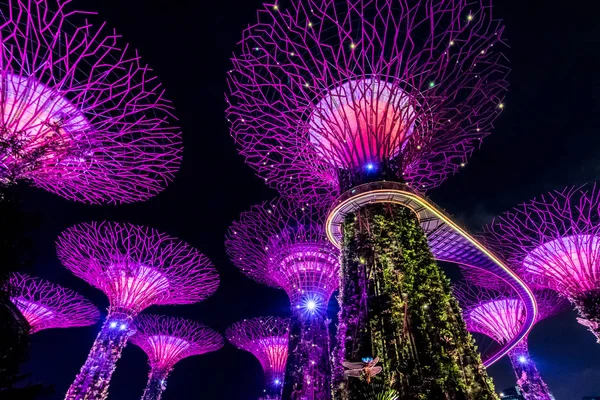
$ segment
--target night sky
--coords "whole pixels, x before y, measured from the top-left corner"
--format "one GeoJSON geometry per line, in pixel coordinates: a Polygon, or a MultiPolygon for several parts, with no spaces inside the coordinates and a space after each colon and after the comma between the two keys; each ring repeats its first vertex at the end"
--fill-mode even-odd
{"type": "MultiPolygon", "coordinates": [[[[178,237],[200,249],[216,264],[221,276],[221,285],[216,295],[197,305],[153,308],[147,311],[196,319],[222,332],[236,320],[264,315],[287,315],[289,304],[284,291],[264,287],[243,276],[228,260],[222,243],[229,223],[253,204],[275,197],[276,193],[266,188],[237,154],[224,117],[225,72],[230,68],[229,57],[245,26],[255,20],[255,11],[262,3],[257,0],[180,1],[176,0],[73,0],[77,7],[100,12],[99,19],[116,28],[156,71],[174,104],[183,132],[185,149],[182,168],[165,192],[145,203],[116,207],[93,207],[67,201],[35,188],[19,186],[23,209],[35,218],[31,233],[34,242],[33,267],[28,272],[71,288],[91,299],[104,313],[108,304],[105,295],[71,275],[57,260],[53,242],[62,230],[81,221],[109,219],[148,225],[178,237]]],[[[542,192],[598,179],[600,168],[599,102],[600,94],[600,25],[597,18],[600,7],[592,0],[565,1],[551,0],[496,0],[496,16],[505,19],[512,70],[510,91],[504,112],[491,135],[461,173],[447,180],[441,187],[428,195],[474,233],[495,215],[542,192]]],[[[583,395],[600,395],[600,347],[589,332],[575,322],[575,314],[569,311],[535,326],[530,338],[531,353],[557,400],[581,399],[583,395]]],[[[171,376],[163,400],[210,399],[255,400],[262,387],[262,371],[254,357],[227,344],[221,351],[180,361],[171,376]]],[[[84,361],[100,326],[84,328],[47,330],[32,336],[31,355],[23,370],[31,373],[30,381],[54,384],[57,393],[51,399],[61,399],[84,361]]],[[[144,352],[130,344],[125,350],[113,378],[109,400],[139,399],[146,383],[148,368],[144,352]]],[[[489,369],[499,390],[515,385],[515,379],[506,359],[489,369]]]]}

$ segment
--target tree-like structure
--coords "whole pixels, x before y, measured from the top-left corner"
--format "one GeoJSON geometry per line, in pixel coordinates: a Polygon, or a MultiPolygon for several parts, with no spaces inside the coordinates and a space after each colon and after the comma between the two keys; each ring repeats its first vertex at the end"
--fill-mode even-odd
{"type": "Polygon", "coordinates": [[[281,391],[285,373],[286,362],[288,355],[289,319],[274,317],[260,317],[241,321],[234,324],[226,331],[226,338],[235,346],[252,354],[257,358],[261,365],[265,376],[266,387],[264,391],[265,395],[261,400],[281,400],[281,391]]]}
{"type": "Polygon", "coordinates": [[[510,262],[512,266],[530,281],[556,290],[569,300],[577,309],[580,315],[579,322],[590,329],[600,343],[600,190],[595,184],[579,187],[570,187],[543,195],[499,216],[485,230],[487,235],[486,242],[510,262]]]}
{"type": "Polygon", "coordinates": [[[289,339],[289,353],[283,390],[283,400],[325,400],[330,398],[331,381],[329,334],[326,310],[331,296],[338,287],[339,273],[339,251],[327,238],[323,226],[324,212],[308,207],[298,206],[283,199],[257,205],[243,213],[238,221],[234,222],[229,230],[226,242],[227,251],[233,263],[245,273],[259,282],[285,290],[289,296],[292,314],[289,339]]]}
{"type": "Polygon", "coordinates": [[[95,27],[84,18],[89,13],[70,10],[70,0],[10,0],[0,6],[0,60],[2,64],[0,75],[0,185],[9,185],[21,180],[31,181],[35,185],[69,199],[91,203],[125,203],[143,200],[160,192],[179,167],[181,155],[181,140],[179,130],[172,125],[172,106],[164,97],[160,83],[137,53],[121,40],[118,35],[104,26],[95,27]]]}
{"type": "MultiPolygon", "coordinates": [[[[455,292],[463,308],[468,329],[472,332],[477,332],[488,336],[499,343],[504,343],[512,339],[519,332],[524,320],[525,307],[522,300],[510,293],[507,287],[501,285],[494,289],[475,285],[471,282],[467,284],[463,283],[455,286],[455,292]]],[[[526,400],[553,400],[550,390],[542,378],[528,350],[527,338],[525,338],[508,353],[518,384],[526,400]]],[[[564,310],[569,305],[555,292],[548,289],[534,290],[539,311],[537,315],[537,322],[550,317],[564,310]]]]}
{"type": "Polygon", "coordinates": [[[71,290],[41,279],[31,277],[25,274],[13,273],[8,280],[7,287],[11,300],[27,321],[30,327],[30,333],[34,333],[45,329],[79,327],[92,325],[98,321],[100,314],[97,308],[90,302],[78,294],[71,290]]]}
{"type": "Polygon", "coordinates": [[[197,322],[180,318],[168,317],[157,315],[139,315],[135,321],[135,333],[131,338],[131,342],[141,348],[148,355],[150,367],[149,379],[141,400],[160,400],[166,388],[166,381],[176,363],[185,358],[218,350],[223,346],[223,339],[220,334],[197,322]]]}
{"type": "Polygon", "coordinates": [[[218,286],[218,274],[208,259],[194,248],[170,236],[150,228],[124,223],[95,222],[76,225],[63,232],[57,240],[57,251],[59,259],[72,273],[104,292],[109,300],[108,315],[87,359],[67,393],[66,400],[103,399],[107,398],[110,379],[123,349],[134,330],[132,320],[140,312],[152,305],[189,304],[201,301],[213,294],[218,286]]]}
{"type": "Polygon", "coordinates": [[[370,379],[345,381],[342,361],[359,362],[362,358],[379,356],[384,370],[374,381],[382,380],[404,398],[488,399],[496,397],[466,329],[448,282],[434,261],[416,216],[392,193],[384,203],[354,201],[353,195],[376,193],[368,182],[385,181],[388,186],[414,191],[434,187],[459,169],[491,129],[493,121],[502,110],[507,70],[500,48],[503,26],[493,19],[490,0],[413,1],[405,0],[305,0],[269,5],[259,12],[257,23],[246,30],[229,74],[228,115],[233,137],[247,161],[265,181],[286,195],[310,204],[334,199],[341,192],[347,208],[343,229],[341,308],[335,364],[335,398],[356,398],[370,379]]]}

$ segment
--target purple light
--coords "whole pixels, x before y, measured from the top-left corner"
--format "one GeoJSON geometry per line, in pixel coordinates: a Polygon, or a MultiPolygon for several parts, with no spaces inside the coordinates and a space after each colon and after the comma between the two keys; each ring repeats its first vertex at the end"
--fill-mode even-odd
{"type": "Polygon", "coordinates": [[[324,211],[304,205],[297,205],[282,199],[252,207],[250,211],[243,213],[238,221],[234,222],[229,231],[226,241],[227,251],[233,263],[246,274],[259,282],[284,289],[289,296],[292,310],[291,330],[287,374],[285,379],[281,379],[284,395],[289,386],[296,385],[296,392],[307,398],[317,397],[329,392],[328,347],[329,337],[325,313],[327,304],[332,294],[338,288],[339,252],[329,241],[323,229],[324,211]],[[320,358],[317,366],[309,362],[309,354],[320,358]],[[312,375],[309,388],[303,376],[308,374],[312,375]],[[303,371],[293,378],[289,373],[293,370],[303,371]]]}
{"type": "MultiPolygon", "coordinates": [[[[473,274],[468,276],[470,283],[455,285],[455,293],[464,311],[464,315],[467,327],[471,332],[479,332],[492,338],[499,343],[503,344],[510,340],[519,332],[523,319],[524,304],[520,299],[516,299],[509,286],[487,273],[481,272],[480,277],[473,274]],[[476,286],[473,282],[483,281],[487,276],[487,283],[491,286],[485,287],[476,286]],[[490,288],[493,284],[497,285],[495,289],[490,288]]],[[[547,386],[529,355],[526,337],[508,353],[519,385],[526,398],[549,400],[553,399],[547,386]]],[[[568,304],[552,290],[535,290],[535,295],[539,310],[537,322],[563,311],[568,304]]]]}
{"type": "Polygon", "coordinates": [[[172,105],[163,96],[163,89],[149,67],[145,65],[137,53],[121,40],[119,35],[104,26],[94,27],[84,19],[87,12],[70,10],[70,2],[55,3],[44,0],[16,0],[2,6],[1,48],[2,70],[0,74],[0,116],[3,122],[0,137],[0,185],[10,185],[24,180],[68,199],[91,203],[127,203],[144,200],[159,193],[173,177],[179,166],[182,152],[180,132],[173,124],[172,105]]]}
{"type": "Polygon", "coordinates": [[[338,286],[339,252],[327,239],[321,223],[324,215],[324,211],[306,206],[297,206],[284,200],[278,200],[252,207],[250,211],[246,212],[230,227],[226,242],[227,251],[233,263],[245,273],[259,282],[284,289],[287,293],[294,309],[305,309],[306,299],[321,303],[326,303],[338,286]]]}
{"type": "Polygon", "coordinates": [[[142,399],[159,399],[166,388],[166,381],[174,366],[181,360],[185,358],[218,350],[223,346],[223,339],[220,334],[194,321],[178,318],[155,315],[141,315],[135,321],[136,332],[131,338],[132,343],[141,348],[148,356],[150,371],[148,382],[142,399]]]}
{"type": "Polygon", "coordinates": [[[209,260],[195,249],[177,239],[152,229],[125,223],[94,222],[76,225],[64,231],[57,240],[57,254],[62,263],[75,275],[101,290],[107,295],[110,303],[106,322],[93,345],[87,360],[67,393],[66,400],[76,400],[88,397],[93,393],[103,393],[102,398],[106,396],[115,364],[128,340],[135,330],[129,328],[137,314],[152,305],[165,304],[190,304],[201,301],[213,294],[218,285],[218,275],[209,260]]]}
{"type": "Polygon", "coordinates": [[[321,201],[323,195],[333,198],[348,185],[340,181],[340,172],[357,176],[351,184],[359,184],[369,170],[367,164],[372,163],[387,177],[405,182],[415,188],[432,188],[457,171],[471,153],[490,132],[494,120],[502,110],[500,106],[507,86],[505,79],[508,71],[501,50],[503,28],[499,22],[491,19],[491,5],[485,1],[478,9],[477,19],[466,21],[455,16],[468,14],[467,5],[461,2],[436,2],[416,6],[406,0],[386,0],[377,2],[304,0],[280,7],[265,6],[259,13],[259,21],[244,32],[242,42],[233,59],[233,68],[228,75],[229,87],[227,117],[231,125],[231,131],[241,152],[260,177],[282,193],[310,203],[321,201]]]}
{"type": "Polygon", "coordinates": [[[596,185],[586,185],[579,187],[571,187],[548,193],[532,200],[496,218],[491,225],[486,227],[487,241],[496,252],[502,255],[531,283],[558,291],[576,307],[583,322],[600,342],[600,309],[597,305],[600,299],[600,191],[596,185]]]}
{"type": "MultiPolygon", "coordinates": [[[[265,381],[270,386],[269,382],[274,382],[276,387],[283,381],[283,377],[285,373],[285,367],[288,356],[289,320],[281,318],[271,317],[261,317],[234,323],[226,332],[226,337],[232,344],[241,349],[252,353],[259,361],[265,374],[265,381]]],[[[281,388],[273,389],[269,387],[264,391],[269,395],[281,396],[281,388]]]]}
{"type": "Polygon", "coordinates": [[[11,295],[11,300],[27,321],[30,327],[29,333],[34,333],[45,329],[78,327],[91,325],[97,322],[100,315],[96,307],[80,295],[70,290],[44,280],[36,278],[23,274],[14,273],[9,277],[7,289],[11,295]]]}

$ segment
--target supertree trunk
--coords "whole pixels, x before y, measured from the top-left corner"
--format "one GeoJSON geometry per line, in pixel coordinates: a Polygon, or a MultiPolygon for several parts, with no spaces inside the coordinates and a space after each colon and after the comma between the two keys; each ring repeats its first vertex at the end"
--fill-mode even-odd
{"type": "Polygon", "coordinates": [[[515,373],[517,378],[517,383],[521,390],[525,400],[554,400],[547,385],[542,378],[535,364],[530,357],[526,341],[524,340],[511,350],[509,356],[515,373]]]}
{"type": "Polygon", "coordinates": [[[94,343],[86,361],[66,394],[65,400],[102,400],[107,399],[110,380],[118,361],[132,331],[130,325],[131,321],[131,317],[111,314],[110,311],[106,320],[94,343]]]}
{"type": "Polygon", "coordinates": [[[339,400],[358,400],[378,387],[378,396],[410,400],[416,399],[473,400],[497,399],[493,386],[476,351],[473,340],[467,331],[457,302],[452,295],[449,281],[437,265],[429,249],[425,235],[412,211],[400,205],[374,204],[362,208],[346,217],[344,224],[344,250],[342,256],[342,283],[340,297],[341,306],[337,346],[334,359],[334,399],[339,400]],[[345,378],[341,361],[359,362],[366,357],[380,357],[379,365],[384,370],[368,383],[365,378],[345,378]]]}
{"type": "Polygon", "coordinates": [[[600,343],[600,290],[592,290],[584,293],[578,296],[571,298],[571,301],[578,311],[580,317],[579,322],[590,330],[596,337],[598,343],[600,343]]]}
{"type": "Polygon", "coordinates": [[[325,315],[302,317],[300,312],[296,312],[290,326],[288,359],[286,365],[286,372],[282,397],[283,400],[327,400],[331,399],[330,365],[328,321],[325,315]]]}
{"type": "Polygon", "coordinates": [[[160,400],[164,391],[166,390],[166,382],[170,371],[169,369],[165,370],[163,369],[153,368],[150,373],[147,385],[142,396],[141,400],[160,400]]]}

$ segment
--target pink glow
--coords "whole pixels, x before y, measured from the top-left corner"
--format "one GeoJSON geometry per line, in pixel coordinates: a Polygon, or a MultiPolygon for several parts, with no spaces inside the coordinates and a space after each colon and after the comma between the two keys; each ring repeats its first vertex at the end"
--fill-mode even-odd
{"type": "MultiPolygon", "coordinates": [[[[23,149],[18,153],[0,153],[0,162],[11,168],[18,168],[17,166],[28,155],[46,145],[50,142],[54,142],[57,148],[67,149],[72,146],[72,140],[78,140],[83,133],[92,129],[88,121],[80,110],[53,90],[32,78],[6,73],[0,79],[0,90],[2,97],[0,104],[0,115],[2,126],[12,132],[19,132],[19,139],[23,144],[23,149]]],[[[56,163],[73,163],[79,161],[72,158],[57,160],[60,155],[60,149],[47,155],[41,161],[45,167],[50,167],[56,163]]]]}
{"type": "Polygon", "coordinates": [[[227,118],[240,153],[266,183],[283,195],[310,204],[334,199],[345,190],[375,178],[401,181],[418,190],[431,189],[459,170],[492,129],[494,121],[504,108],[503,99],[506,92],[508,68],[503,53],[503,24],[494,18],[490,2],[416,2],[408,0],[346,1],[303,0],[289,2],[279,8],[267,3],[259,10],[256,23],[246,29],[232,59],[232,68],[228,71],[227,118]],[[476,18],[467,21],[465,16],[474,11],[473,6],[477,9],[476,18]]]}
{"type": "Polygon", "coordinates": [[[278,379],[282,384],[288,353],[289,320],[275,317],[261,317],[235,323],[226,331],[226,337],[232,344],[241,349],[252,353],[259,361],[265,373],[268,385],[272,385],[278,379]]]}
{"type": "Polygon", "coordinates": [[[141,314],[135,321],[135,333],[131,339],[132,343],[140,347],[148,356],[151,367],[154,371],[168,372],[176,363],[185,358],[218,350],[223,346],[223,339],[220,334],[195,321],[180,318],[156,315],[149,315],[141,314]]]}
{"type": "Polygon", "coordinates": [[[152,350],[154,361],[161,365],[172,365],[174,360],[175,360],[191,345],[183,339],[174,336],[158,335],[148,337],[149,346],[150,346],[152,350]]]}
{"type": "Polygon", "coordinates": [[[579,293],[597,289],[600,281],[600,237],[589,235],[580,235],[576,236],[569,236],[551,241],[536,248],[530,252],[523,262],[523,267],[526,272],[540,277],[544,280],[548,280],[551,286],[569,293],[579,293]]]}
{"type": "Polygon", "coordinates": [[[281,374],[285,371],[285,367],[288,355],[288,338],[280,337],[278,338],[271,338],[259,340],[256,347],[261,349],[265,356],[260,358],[265,370],[270,370],[275,375],[281,374]]]}
{"type": "Polygon", "coordinates": [[[98,320],[100,315],[96,307],[80,295],[70,290],[44,280],[36,278],[23,274],[11,274],[8,283],[8,290],[12,295],[11,300],[19,310],[30,325],[30,334],[44,329],[77,327],[92,325],[98,320]]]}
{"type": "Polygon", "coordinates": [[[470,330],[479,332],[489,336],[501,343],[508,341],[515,337],[519,332],[525,317],[523,305],[521,301],[516,299],[501,299],[484,303],[469,310],[466,315],[467,322],[470,330]]]}
{"type": "Polygon", "coordinates": [[[55,313],[51,310],[39,304],[34,302],[28,301],[22,298],[11,298],[11,300],[17,307],[32,328],[44,324],[49,324],[51,319],[55,318],[55,313]]]}
{"type": "Polygon", "coordinates": [[[339,250],[329,242],[323,228],[323,220],[325,210],[314,207],[300,206],[283,199],[278,199],[273,201],[254,206],[240,216],[239,220],[234,222],[229,230],[226,241],[226,247],[233,263],[246,274],[259,282],[283,289],[288,293],[293,310],[299,305],[307,295],[323,304],[327,304],[333,292],[338,288],[339,250]]]}
{"type": "Polygon", "coordinates": [[[2,128],[0,135],[0,184],[5,185],[26,181],[68,199],[90,203],[128,203],[144,200],[157,194],[171,181],[180,164],[182,149],[180,132],[173,123],[172,106],[164,97],[164,91],[151,70],[132,47],[123,42],[119,34],[102,24],[95,26],[86,20],[89,13],[72,9],[70,1],[28,0],[12,0],[2,3],[2,21],[0,40],[0,116],[2,128]]]}
{"type": "Polygon", "coordinates": [[[409,101],[408,95],[398,87],[373,79],[365,79],[358,81],[350,81],[331,90],[317,103],[309,119],[309,129],[310,139],[320,156],[337,167],[346,168],[374,161],[386,160],[398,154],[406,139],[412,134],[415,112],[409,101]]]}
{"type": "Polygon", "coordinates": [[[113,306],[125,308],[135,308],[137,304],[151,303],[169,290],[169,281],[165,276],[156,270],[144,266],[140,266],[136,268],[114,266],[111,268],[107,269],[108,288],[112,291],[111,297],[113,306]]]}
{"type": "Polygon", "coordinates": [[[57,242],[57,253],[62,263],[76,275],[104,292],[110,300],[111,311],[124,313],[132,317],[151,305],[166,304],[189,304],[201,301],[213,294],[218,287],[219,277],[210,260],[194,248],[175,238],[150,228],[126,223],[95,222],[80,224],[70,228],[62,233],[57,242]]]}

